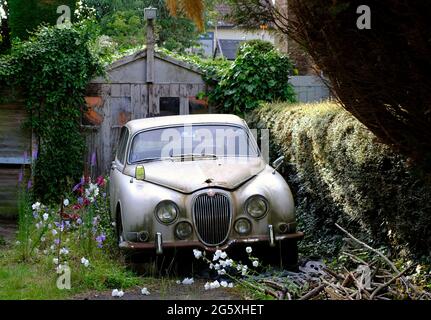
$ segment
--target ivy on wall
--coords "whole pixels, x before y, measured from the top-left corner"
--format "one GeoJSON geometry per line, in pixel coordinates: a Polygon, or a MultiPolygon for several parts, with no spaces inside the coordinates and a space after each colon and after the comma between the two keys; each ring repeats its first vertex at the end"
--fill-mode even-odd
{"type": "Polygon", "coordinates": [[[102,74],[103,69],[97,58],[90,49],[95,33],[90,24],[86,23],[61,29],[54,27],[41,27],[30,37],[28,41],[15,43],[9,56],[0,56],[0,84],[20,89],[21,94],[26,100],[26,106],[29,116],[28,124],[39,139],[38,157],[35,163],[34,172],[33,190],[36,198],[46,203],[53,200],[57,201],[63,194],[70,183],[82,175],[83,165],[83,153],[85,149],[85,143],[80,126],[82,110],[85,106],[84,95],[87,84],[94,76],[102,74]]]}

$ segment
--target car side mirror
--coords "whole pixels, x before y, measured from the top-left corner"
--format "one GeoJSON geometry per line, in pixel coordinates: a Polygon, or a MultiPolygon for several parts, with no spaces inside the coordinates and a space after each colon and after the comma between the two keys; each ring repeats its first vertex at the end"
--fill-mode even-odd
{"type": "Polygon", "coordinates": [[[272,173],[275,174],[276,170],[277,171],[284,161],[285,157],[283,156],[281,156],[275,160],[272,165],[274,169],[272,173]]]}
{"type": "Polygon", "coordinates": [[[135,178],[138,180],[144,180],[145,178],[145,169],[143,165],[137,165],[135,171],[135,178]]]}

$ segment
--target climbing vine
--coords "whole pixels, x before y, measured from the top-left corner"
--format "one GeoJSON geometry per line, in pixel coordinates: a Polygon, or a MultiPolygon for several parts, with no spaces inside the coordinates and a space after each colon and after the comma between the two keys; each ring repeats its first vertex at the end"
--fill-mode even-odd
{"type": "Polygon", "coordinates": [[[27,125],[32,129],[38,140],[38,151],[33,173],[33,189],[35,197],[46,203],[60,198],[69,184],[83,173],[83,153],[85,149],[85,142],[81,130],[81,115],[85,104],[84,97],[85,89],[89,80],[96,75],[102,74],[102,66],[90,48],[95,35],[91,23],[88,22],[68,27],[70,28],[40,27],[27,41],[14,43],[11,53],[6,56],[0,56],[0,84],[13,88],[19,88],[20,95],[26,99],[26,107],[29,115],[27,125]]]}

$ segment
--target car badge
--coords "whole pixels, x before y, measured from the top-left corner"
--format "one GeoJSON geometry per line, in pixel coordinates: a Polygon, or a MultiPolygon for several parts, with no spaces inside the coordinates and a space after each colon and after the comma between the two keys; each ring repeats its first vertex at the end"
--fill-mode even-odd
{"type": "Polygon", "coordinates": [[[210,197],[214,197],[215,195],[215,191],[211,189],[210,188],[207,192],[207,195],[210,197]]]}

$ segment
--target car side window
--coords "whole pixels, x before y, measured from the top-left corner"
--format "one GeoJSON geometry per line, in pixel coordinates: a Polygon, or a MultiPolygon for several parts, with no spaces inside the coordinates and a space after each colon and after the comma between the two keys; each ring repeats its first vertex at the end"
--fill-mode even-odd
{"type": "Polygon", "coordinates": [[[119,141],[119,146],[117,150],[117,154],[116,156],[118,160],[121,164],[124,164],[125,158],[125,153],[128,139],[129,135],[128,129],[125,127],[124,126],[121,130],[119,141]]]}

